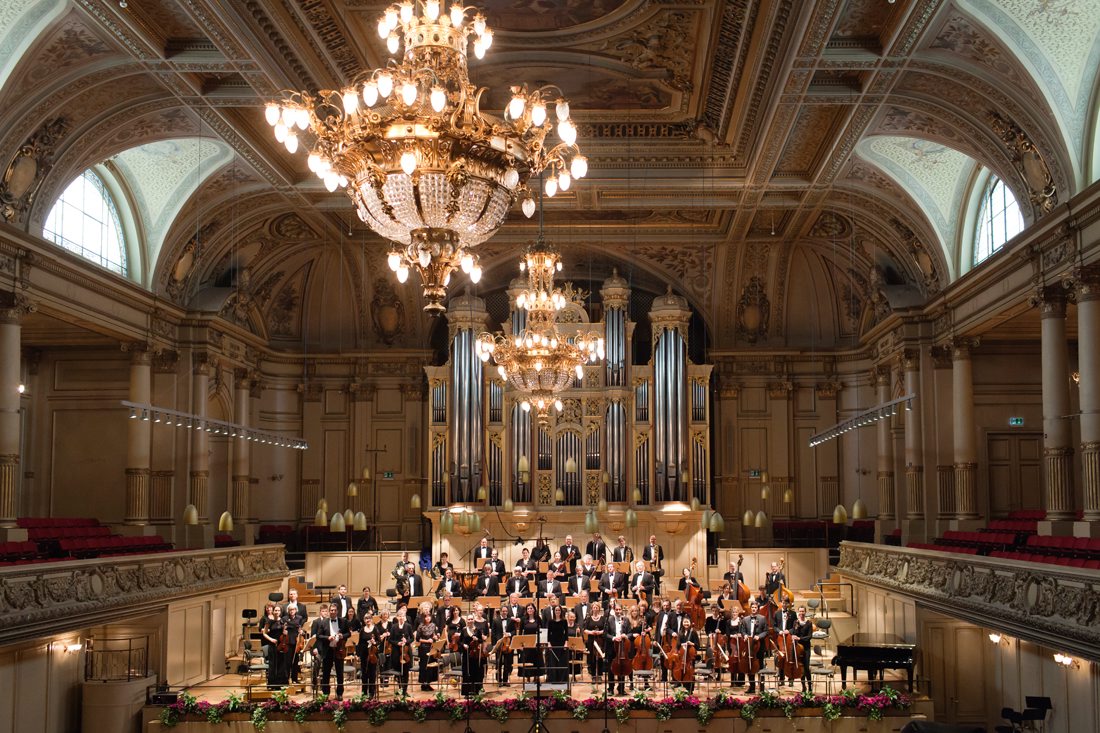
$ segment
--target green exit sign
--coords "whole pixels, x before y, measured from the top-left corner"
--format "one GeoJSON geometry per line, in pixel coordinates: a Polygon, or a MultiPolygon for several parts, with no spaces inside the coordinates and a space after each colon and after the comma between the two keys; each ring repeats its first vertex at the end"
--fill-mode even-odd
{"type": "Polygon", "coordinates": [[[761,474],[761,471],[756,469],[750,469],[749,472],[749,478],[760,478],[761,474]]]}
{"type": "Polygon", "coordinates": [[[395,476],[394,471],[383,471],[383,480],[393,480],[395,476]]]}
{"type": "Polygon", "coordinates": [[[1025,422],[1023,417],[1014,416],[1009,418],[1009,425],[1015,427],[1020,426],[1024,426],[1025,422]]]}

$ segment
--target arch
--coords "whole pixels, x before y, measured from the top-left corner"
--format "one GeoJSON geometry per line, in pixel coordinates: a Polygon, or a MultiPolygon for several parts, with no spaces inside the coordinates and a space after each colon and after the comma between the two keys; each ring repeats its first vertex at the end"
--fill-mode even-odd
{"type": "Polygon", "coordinates": [[[979,204],[975,218],[975,234],[971,242],[971,260],[975,266],[992,255],[1023,230],[1025,225],[1018,202],[1006,184],[994,175],[988,175],[980,191],[979,204]]]}
{"type": "Polygon", "coordinates": [[[122,207],[104,181],[103,172],[90,167],[70,182],[53,204],[44,224],[43,237],[61,247],[122,276],[128,276],[127,242],[119,211],[122,207]]]}
{"type": "Polygon", "coordinates": [[[0,90],[5,87],[12,72],[30,47],[48,27],[64,13],[68,4],[67,0],[5,0],[0,10],[0,90]]]}

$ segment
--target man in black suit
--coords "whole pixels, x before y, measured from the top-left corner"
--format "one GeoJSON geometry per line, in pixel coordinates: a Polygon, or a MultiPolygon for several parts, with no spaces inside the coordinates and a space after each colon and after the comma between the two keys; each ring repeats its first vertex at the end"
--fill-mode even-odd
{"type": "Polygon", "coordinates": [[[512,623],[512,632],[517,633],[523,619],[524,611],[525,606],[521,602],[521,595],[514,593],[509,594],[508,602],[500,608],[500,616],[511,619],[512,623]]]}
{"type": "Polygon", "coordinates": [[[471,562],[472,566],[475,570],[479,568],[483,567],[484,561],[490,559],[492,555],[492,548],[489,546],[487,537],[482,537],[477,548],[471,553],[471,562]]]}
{"type": "MultiPolygon", "coordinates": [[[[749,603],[749,613],[741,619],[740,633],[750,638],[750,654],[757,658],[760,668],[762,670],[765,650],[765,641],[768,631],[766,618],[759,614],[759,606],[754,600],[749,603]]],[[[748,694],[754,694],[756,687],[757,679],[750,676],[748,694]]],[[[763,686],[763,676],[759,675],[761,686],[763,686]]]]}
{"type": "Polygon", "coordinates": [[[729,569],[723,576],[724,581],[729,584],[734,593],[735,597],[739,584],[744,582],[744,576],[738,569],[738,564],[734,561],[729,561],[729,569]]]}
{"type": "Polygon", "coordinates": [[[499,558],[498,550],[494,548],[491,551],[491,556],[489,560],[492,566],[492,570],[499,583],[503,582],[507,573],[504,561],[499,558]]]}
{"type": "Polygon", "coordinates": [[[298,600],[299,595],[298,590],[291,588],[288,593],[288,603],[282,607],[282,615],[284,619],[288,616],[288,608],[294,606],[302,628],[307,626],[308,615],[306,605],[298,600]]]}
{"type": "Polygon", "coordinates": [[[655,579],[653,575],[645,570],[645,565],[644,561],[639,561],[635,563],[635,572],[631,577],[629,583],[629,592],[631,596],[638,600],[642,600],[643,594],[645,599],[652,599],[655,585],[655,579]]]}
{"type": "Polygon", "coordinates": [[[347,595],[347,588],[346,584],[340,584],[337,589],[337,595],[332,598],[330,602],[337,604],[338,610],[339,618],[346,619],[348,615],[348,611],[356,604],[347,595]]]}
{"type": "MultiPolygon", "coordinates": [[[[793,631],[796,621],[794,612],[791,609],[791,601],[784,599],[782,608],[773,614],[773,625],[774,629],[778,634],[789,633],[793,631]]],[[[785,675],[783,669],[776,664],[778,680],[781,686],[785,680],[785,675]]]]}
{"type": "Polygon", "coordinates": [[[461,590],[459,581],[455,578],[452,570],[448,567],[436,591],[436,598],[442,598],[447,592],[453,596],[457,596],[461,590]]]}
{"type": "MultiPolygon", "coordinates": [[[[673,607],[667,598],[662,601],[661,609],[657,614],[654,622],[655,636],[654,640],[663,647],[667,645],[672,635],[677,634],[680,628],[680,614],[673,607]]],[[[668,681],[668,668],[661,664],[661,681],[668,681]]]]}
{"type": "Polygon", "coordinates": [[[547,574],[546,579],[538,583],[538,598],[546,598],[552,595],[561,596],[563,592],[556,573],[551,569],[547,574]]]}
{"type": "Polygon", "coordinates": [[[423,577],[417,573],[415,565],[411,562],[406,564],[406,594],[402,596],[400,605],[408,605],[410,598],[424,596],[426,592],[423,577]]]}
{"type": "Polygon", "coordinates": [[[807,693],[811,692],[810,657],[810,652],[812,640],[813,624],[806,616],[806,606],[799,606],[793,632],[800,646],[800,658],[802,671],[801,684],[802,692],[807,693]]]}
{"type": "Polygon", "coordinates": [[[336,681],[336,699],[342,699],[344,683],[342,662],[337,657],[337,651],[341,645],[346,644],[349,632],[346,617],[339,616],[339,605],[334,601],[329,604],[327,617],[323,616],[315,621],[313,628],[316,639],[315,648],[320,651],[322,667],[321,672],[321,694],[327,698],[330,692],[330,677],[335,667],[336,681]]]}
{"type": "Polygon", "coordinates": [[[578,625],[583,623],[587,618],[590,609],[589,600],[589,594],[587,590],[584,590],[578,597],[578,601],[573,607],[578,625]]]}
{"type": "Polygon", "coordinates": [[[565,544],[560,547],[559,554],[561,559],[567,566],[568,570],[568,574],[572,574],[576,564],[581,557],[579,547],[573,544],[573,539],[571,535],[567,535],[565,539],[565,544]]]}
{"type": "Polygon", "coordinates": [[[594,562],[601,563],[606,560],[607,548],[606,544],[602,539],[600,532],[595,532],[586,546],[585,553],[593,558],[594,562]]]}
{"type": "Polygon", "coordinates": [[[554,608],[560,605],[560,598],[556,595],[550,595],[548,598],[548,605],[540,610],[540,616],[542,628],[546,628],[549,623],[553,618],[554,608]]]}
{"type": "Polygon", "coordinates": [[[591,576],[585,573],[583,565],[578,565],[576,574],[568,578],[568,594],[572,596],[579,596],[580,592],[590,590],[590,584],[591,576]]]}
{"type": "Polygon", "coordinates": [[[656,535],[650,535],[648,544],[643,548],[642,559],[651,564],[652,571],[656,579],[656,584],[655,588],[659,593],[661,585],[661,579],[664,574],[664,557],[663,548],[656,541],[656,535]]]}
{"type": "Polygon", "coordinates": [[[602,598],[605,602],[613,597],[620,598],[624,597],[627,584],[627,578],[625,574],[612,568],[603,574],[599,585],[602,598]]]}
{"type": "Polygon", "coordinates": [[[766,574],[765,585],[765,593],[770,597],[779,589],[781,585],[785,585],[786,581],[785,576],[779,568],[778,563],[773,562],[770,567],[770,571],[766,574]]]}
{"type": "Polygon", "coordinates": [[[514,652],[510,650],[506,652],[499,651],[499,646],[502,640],[512,636],[517,633],[517,626],[502,607],[500,614],[491,623],[491,642],[494,648],[498,649],[496,673],[498,684],[502,687],[508,687],[514,660],[514,652]]]}
{"type": "Polygon", "coordinates": [[[505,593],[509,595],[515,594],[521,597],[527,597],[530,595],[528,581],[522,570],[521,565],[517,564],[512,575],[508,580],[505,589],[505,593]]]}
{"type": "Polygon", "coordinates": [[[480,596],[500,596],[499,584],[493,572],[491,561],[487,560],[483,565],[483,571],[477,581],[477,594],[480,596]]]}
{"type": "Polygon", "coordinates": [[[617,563],[624,562],[633,561],[633,552],[626,542],[625,536],[621,535],[617,537],[617,544],[612,553],[612,561],[617,563]]]}

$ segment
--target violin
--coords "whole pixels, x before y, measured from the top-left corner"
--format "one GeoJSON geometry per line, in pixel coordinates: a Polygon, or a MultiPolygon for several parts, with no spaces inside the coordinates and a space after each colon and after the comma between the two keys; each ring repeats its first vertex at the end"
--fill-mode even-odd
{"type": "Polygon", "coordinates": [[[281,633],[278,638],[277,647],[277,651],[281,654],[285,654],[289,649],[289,634],[288,629],[284,626],[281,633]]]}
{"type": "Polygon", "coordinates": [[[652,639],[648,629],[643,629],[641,633],[634,639],[634,653],[632,663],[632,667],[634,671],[645,670],[652,670],[654,666],[654,661],[652,653],[652,639]]]}
{"type": "Polygon", "coordinates": [[[401,648],[401,665],[410,665],[412,661],[412,651],[411,647],[412,645],[407,639],[401,648]]]}
{"type": "Polygon", "coordinates": [[[367,660],[368,665],[378,665],[378,645],[372,633],[372,639],[369,641],[368,650],[369,648],[367,660]]]}

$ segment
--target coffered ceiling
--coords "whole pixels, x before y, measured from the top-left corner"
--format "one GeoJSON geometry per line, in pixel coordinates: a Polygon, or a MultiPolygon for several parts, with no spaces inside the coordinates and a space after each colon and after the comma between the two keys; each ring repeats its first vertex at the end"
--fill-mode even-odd
{"type": "MultiPolygon", "coordinates": [[[[480,0],[496,38],[484,61],[471,61],[472,80],[489,88],[483,107],[500,109],[510,84],[556,83],[569,96],[590,165],[589,177],[546,203],[546,232],[566,253],[567,277],[596,282],[616,267],[639,288],[659,292],[667,283],[690,299],[715,346],[791,348],[847,346],[889,309],[919,303],[959,276],[962,207],[977,175],[988,170],[1007,181],[1031,222],[1087,184],[1100,24],[1093,0],[996,3],[973,0],[480,0]],[[737,302],[761,286],[771,314],[761,333],[747,334],[736,324],[737,302]]],[[[282,89],[335,88],[388,58],[374,27],[386,3],[367,0],[142,0],[126,6],[107,0],[13,0],[0,17],[1,130],[0,160],[5,165],[52,120],[62,119],[65,131],[48,144],[32,201],[6,219],[38,234],[50,205],[69,180],[90,165],[114,161],[124,180],[140,146],[166,141],[193,151],[213,140],[233,154],[173,167],[176,177],[194,175],[196,193],[180,188],[179,214],[153,227],[164,243],[153,254],[147,285],[187,308],[222,311],[283,348],[363,348],[376,344],[423,345],[429,331],[415,283],[397,285],[384,265],[385,244],[358,222],[344,193],[328,193],[306,169],[305,156],[287,154],[263,120],[262,104],[282,89]],[[378,304],[401,303],[398,333],[381,330],[371,314],[378,304]]],[[[516,248],[533,238],[537,225],[515,210],[500,233],[481,247],[484,292],[502,289],[514,273],[516,248]]],[[[153,195],[134,190],[138,207],[153,195]]]]}

